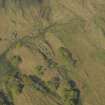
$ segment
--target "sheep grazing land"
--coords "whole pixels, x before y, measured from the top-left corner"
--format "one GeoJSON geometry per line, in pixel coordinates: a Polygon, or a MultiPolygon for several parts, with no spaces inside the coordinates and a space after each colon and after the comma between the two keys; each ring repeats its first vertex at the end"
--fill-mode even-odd
{"type": "Polygon", "coordinates": [[[105,105],[105,50],[105,0],[0,0],[0,105],[105,105]]]}

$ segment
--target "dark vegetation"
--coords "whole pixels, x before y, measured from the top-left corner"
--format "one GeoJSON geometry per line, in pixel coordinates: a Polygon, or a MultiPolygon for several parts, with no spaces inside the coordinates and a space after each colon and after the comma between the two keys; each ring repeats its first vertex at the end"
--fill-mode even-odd
{"type": "Polygon", "coordinates": [[[68,80],[69,88],[66,89],[65,87],[64,95],[64,99],[65,105],[81,105],[80,92],[80,90],[78,89],[74,80],[70,80],[69,82],[68,80]]]}
{"type": "Polygon", "coordinates": [[[68,81],[72,91],[74,92],[73,96],[75,97],[71,98],[72,103],[74,103],[74,105],[80,105],[81,104],[80,95],[80,91],[76,85],[76,82],[73,80],[69,80],[71,81],[68,81]]]}
{"type": "Polygon", "coordinates": [[[0,91],[0,105],[14,105],[13,102],[10,97],[9,97],[2,91],[0,91]]]}
{"type": "Polygon", "coordinates": [[[47,92],[48,93],[49,92],[49,88],[45,85],[44,81],[43,81],[38,77],[34,75],[35,76],[30,75],[29,78],[33,81],[35,88],[43,92],[47,92]]]}
{"type": "Polygon", "coordinates": [[[6,49],[6,51],[3,51],[5,52],[1,54],[0,59],[0,89],[1,89],[0,93],[0,97],[1,103],[0,105],[14,105],[13,102],[14,94],[21,93],[24,86],[24,84],[21,77],[20,78],[19,74],[21,75],[20,71],[17,66],[21,61],[21,58],[18,56],[13,56],[13,57],[10,61],[6,56],[10,50],[6,49]]]}
{"type": "Polygon", "coordinates": [[[19,91],[19,93],[22,93],[24,86],[24,82],[22,76],[22,74],[18,72],[17,72],[14,77],[18,83],[19,91]]]}

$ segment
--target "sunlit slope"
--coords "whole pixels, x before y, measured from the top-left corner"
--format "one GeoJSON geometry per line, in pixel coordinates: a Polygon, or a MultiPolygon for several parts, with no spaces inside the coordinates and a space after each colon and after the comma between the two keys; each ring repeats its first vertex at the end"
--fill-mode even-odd
{"type": "Polygon", "coordinates": [[[22,104],[27,105],[50,105],[48,104],[53,105],[60,105],[61,104],[59,100],[57,100],[54,96],[50,95],[47,95],[37,91],[35,91],[31,88],[27,88],[29,89],[25,89],[23,93],[16,97],[15,101],[15,105],[24,105],[22,104]]]}
{"type": "MultiPolygon", "coordinates": [[[[71,51],[73,55],[77,60],[77,64],[73,69],[73,74],[72,74],[74,79],[76,79],[81,90],[82,95],[83,99],[84,105],[104,105],[105,101],[104,99],[105,95],[104,91],[105,89],[105,82],[104,84],[105,78],[105,47],[105,13],[104,15],[105,9],[105,1],[103,0],[53,0],[50,5],[52,10],[51,19],[52,19],[50,24],[53,24],[47,31],[51,32],[61,40],[64,46],[66,46],[71,51]]],[[[20,36],[28,35],[26,34],[30,35],[33,33],[37,34],[37,30],[41,28],[39,17],[39,9],[38,5],[34,6],[35,2],[32,1],[34,0],[22,0],[21,6],[18,1],[16,6],[15,2],[13,2],[11,4],[11,0],[7,0],[9,1],[4,5],[3,0],[0,1],[1,5],[0,22],[1,22],[0,27],[0,37],[5,38],[9,38],[9,37],[15,30],[20,36]],[[7,4],[10,4],[9,7],[7,4]]],[[[25,102],[26,99],[28,104],[32,102],[30,100],[34,100],[34,97],[30,98],[32,94],[27,93],[23,93],[21,96],[25,102]],[[26,96],[29,95],[28,99],[24,97],[26,96]],[[29,102],[28,101],[29,98],[29,102]]],[[[9,44],[5,41],[1,41],[0,44],[0,48],[3,49],[9,44]]],[[[51,43],[54,43],[53,45],[54,51],[55,51],[57,55],[58,53],[56,49],[56,42],[55,44],[54,42],[52,36],[51,43]]],[[[44,98],[41,104],[36,98],[36,102],[39,102],[38,105],[44,105],[45,99],[46,100],[51,100],[49,99],[44,98]]],[[[47,26],[46,19],[45,20],[41,19],[41,21],[43,21],[44,26],[47,26]]],[[[18,105],[22,105],[21,99],[20,101],[19,99],[18,103],[18,105]]],[[[37,94],[35,97],[41,97],[41,95],[37,96],[37,94]]],[[[48,41],[50,37],[47,37],[48,41]]],[[[23,57],[28,60],[28,56],[27,58],[23,57]]],[[[46,102],[45,105],[46,105],[48,104],[46,102]]],[[[54,105],[56,105],[55,102],[54,105]]],[[[58,45],[62,45],[58,44],[57,45],[58,45]]],[[[36,59],[32,60],[33,61],[36,59]]]]}
{"type": "MultiPolygon", "coordinates": [[[[105,63],[105,58],[104,60],[105,52],[105,46],[104,28],[105,26],[104,19],[105,21],[103,11],[105,11],[103,7],[104,3],[104,1],[84,1],[84,4],[81,4],[82,0],[74,1],[65,0],[68,2],[61,2],[58,4],[57,3],[55,4],[60,6],[60,3],[65,6],[64,7],[63,10],[67,11],[72,14],[73,14],[74,18],[73,18],[67,22],[66,23],[66,18],[69,18],[65,14],[65,19],[62,19],[64,22],[58,20],[60,24],[61,22],[63,23],[55,27],[57,28],[52,28],[52,31],[59,37],[75,56],[77,56],[79,62],[76,68],[74,68],[74,73],[75,71],[74,77],[77,72],[78,76],[77,79],[80,83],[81,90],[83,93],[84,103],[87,105],[100,105],[100,104],[104,105],[105,101],[104,100],[105,95],[103,92],[105,87],[104,83],[105,79],[104,77],[105,73],[104,69],[105,69],[104,65],[105,63]]],[[[61,13],[61,12],[58,8],[57,10],[61,13]]],[[[63,17],[64,15],[60,15],[60,17],[63,17]]]]}

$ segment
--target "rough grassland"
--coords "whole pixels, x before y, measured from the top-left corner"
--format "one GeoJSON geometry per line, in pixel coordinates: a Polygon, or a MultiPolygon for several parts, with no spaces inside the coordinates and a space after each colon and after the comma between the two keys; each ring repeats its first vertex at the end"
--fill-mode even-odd
{"type": "MultiPolygon", "coordinates": [[[[51,5],[50,5],[52,10],[51,19],[52,19],[50,23],[51,27],[50,26],[47,30],[48,33],[54,33],[52,34],[56,36],[46,36],[46,40],[48,40],[50,44],[51,43],[55,43],[51,45],[56,55],[56,59],[60,60],[58,56],[58,47],[62,46],[66,46],[73,55],[77,60],[77,63],[75,67],[72,67],[72,75],[70,72],[69,75],[72,76],[76,80],[81,91],[82,98],[83,102],[83,105],[105,105],[105,51],[105,1],[103,0],[49,0],[51,1],[51,5]],[[60,40],[57,39],[59,38],[60,40]]],[[[10,6],[10,9],[4,10],[5,9],[0,9],[0,38],[5,39],[11,39],[11,34],[15,31],[17,32],[19,36],[31,35],[34,33],[36,36],[38,30],[41,28],[48,26],[48,25],[45,20],[40,20],[39,21],[38,15],[38,8],[34,8],[32,4],[31,5],[31,1],[29,7],[25,6],[25,14],[23,15],[20,9],[15,7],[15,5],[10,6]],[[43,27],[41,27],[42,23],[38,22],[43,21],[43,27]],[[15,9],[13,12],[13,8],[15,8],[15,9]]],[[[43,94],[36,92],[24,90],[24,93],[23,93],[15,99],[15,101],[16,105],[57,105],[59,104],[53,102],[56,102],[51,100],[53,99],[46,96],[46,98],[43,94]]],[[[21,55],[23,58],[23,63],[19,65],[19,66],[23,73],[30,74],[34,72],[33,69],[35,65],[40,64],[45,64],[43,58],[40,54],[32,55],[26,48],[22,48],[20,49],[14,51],[14,52],[21,55]]],[[[9,42],[5,40],[1,40],[0,43],[0,53],[2,53],[7,47],[9,43],[9,42]]],[[[2,0],[0,0],[1,3],[2,0]]],[[[10,1],[12,0],[7,0],[10,1]]]]}

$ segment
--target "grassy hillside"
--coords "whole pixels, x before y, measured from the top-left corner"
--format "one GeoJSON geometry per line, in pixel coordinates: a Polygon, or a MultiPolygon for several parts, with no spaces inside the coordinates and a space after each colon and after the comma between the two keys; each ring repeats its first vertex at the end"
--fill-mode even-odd
{"type": "MultiPolygon", "coordinates": [[[[1,57],[0,60],[0,74],[7,70],[9,74],[4,73],[2,81],[0,84],[0,92],[2,91],[5,96],[9,96],[12,101],[15,105],[51,105],[81,105],[80,100],[83,105],[104,105],[105,101],[104,97],[105,83],[104,84],[105,78],[105,44],[105,12],[105,1],[103,0],[0,0],[0,50],[1,57]],[[78,91],[80,92],[79,98],[72,96],[78,91]],[[17,88],[20,84],[24,86],[21,91],[17,88]],[[8,88],[12,83],[11,81],[16,80],[12,85],[13,90],[8,88]],[[15,76],[17,71],[21,74],[17,79],[15,76]],[[69,100],[76,98],[75,102],[69,100]],[[77,85],[72,88],[73,83],[77,85]],[[7,53],[5,55],[4,53],[6,49],[7,53]],[[34,78],[30,78],[31,75],[34,78]],[[78,98],[80,102],[77,102],[78,98]],[[9,83],[6,85],[7,81],[9,83]],[[73,91],[76,89],[76,92],[73,91]]],[[[6,101],[5,100],[0,93],[0,98],[3,102],[9,102],[6,98],[6,101]]],[[[13,105],[11,104],[5,104],[8,105],[13,105]]]]}

